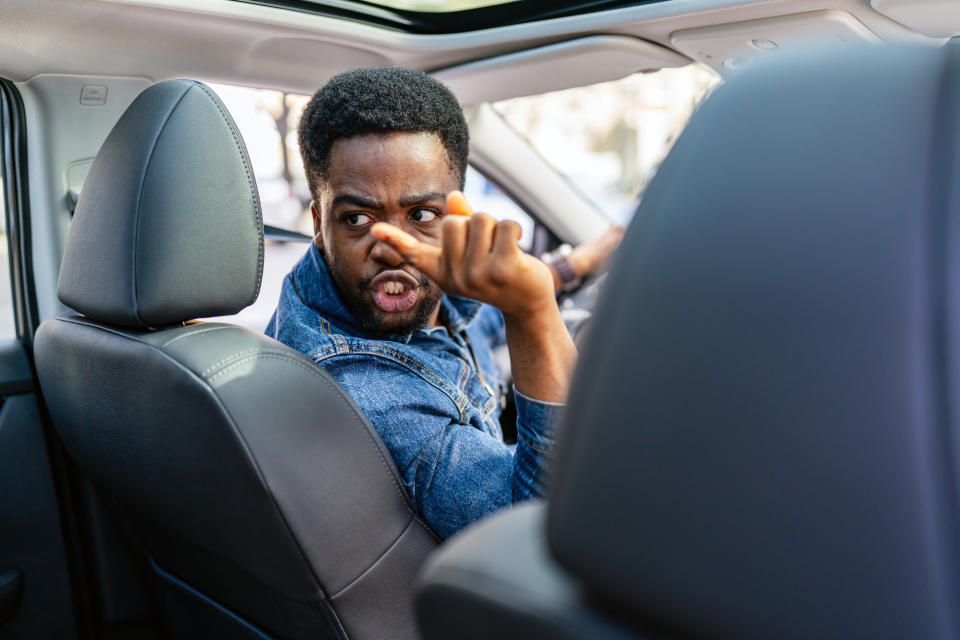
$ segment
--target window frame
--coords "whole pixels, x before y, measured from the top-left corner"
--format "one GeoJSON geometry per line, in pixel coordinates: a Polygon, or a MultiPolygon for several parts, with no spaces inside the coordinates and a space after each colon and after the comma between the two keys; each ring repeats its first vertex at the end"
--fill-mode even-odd
{"type": "Polygon", "coordinates": [[[492,177],[478,165],[475,158],[471,158],[468,162],[469,166],[491,184],[495,186],[502,194],[508,198],[534,222],[534,236],[530,254],[538,257],[544,253],[553,249],[563,243],[554,231],[540,219],[533,209],[513,192],[499,181],[492,177]]]}
{"type": "Polygon", "coordinates": [[[0,77],[0,135],[2,139],[2,151],[0,155],[0,173],[3,178],[5,218],[7,237],[10,281],[16,337],[28,349],[32,344],[33,336],[40,322],[33,272],[28,179],[26,118],[23,101],[14,83],[0,77]]]}

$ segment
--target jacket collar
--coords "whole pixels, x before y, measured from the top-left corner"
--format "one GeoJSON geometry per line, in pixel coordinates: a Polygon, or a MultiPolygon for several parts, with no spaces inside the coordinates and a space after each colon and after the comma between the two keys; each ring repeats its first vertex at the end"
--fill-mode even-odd
{"type": "MultiPolygon", "coordinates": [[[[301,302],[321,315],[342,331],[357,337],[367,337],[344,304],[333,282],[324,258],[316,245],[311,244],[309,249],[294,268],[294,279],[296,290],[301,302]]],[[[453,333],[458,333],[466,329],[480,311],[481,304],[473,300],[446,294],[441,297],[441,316],[453,333]]],[[[389,338],[399,342],[409,342],[414,334],[398,334],[389,338]]],[[[440,327],[426,327],[421,332],[432,333],[440,327]]]]}

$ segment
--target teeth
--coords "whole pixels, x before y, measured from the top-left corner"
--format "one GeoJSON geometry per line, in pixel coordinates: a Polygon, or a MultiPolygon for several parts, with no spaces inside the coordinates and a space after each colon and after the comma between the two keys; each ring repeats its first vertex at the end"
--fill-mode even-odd
{"type": "Polygon", "coordinates": [[[384,292],[390,295],[398,295],[403,293],[406,288],[404,284],[397,282],[390,281],[383,284],[382,288],[384,292]]]}

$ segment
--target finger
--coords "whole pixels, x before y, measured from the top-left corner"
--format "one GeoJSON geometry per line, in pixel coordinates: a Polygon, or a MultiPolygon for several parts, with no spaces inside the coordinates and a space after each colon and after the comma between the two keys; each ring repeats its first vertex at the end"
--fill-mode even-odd
{"type": "Polygon", "coordinates": [[[497,224],[495,220],[486,214],[475,214],[469,220],[465,254],[465,267],[468,273],[478,274],[487,264],[492,246],[494,230],[497,224]]]}
{"type": "Polygon", "coordinates": [[[463,289],[463,273],[464,255],[466,244],[468,218],[458,215],[449,215],[444,217],[441,223],[442,269],[444,280],[450,286],[463,289]]]}
{"type": "Polygon", "coordinates": [[[495,258],[503,258],[511,255],[518,250],[518,242],[522,235],[522,229],[518,223],[508,220],[498,222],[494,231],[492,253],[495,258]]]}
{"type": "Polygon", "coordinates": [[[446,209],[449,214],[468,217],[473,215],[473,209],[462,192],[457,190],[449,192],[446,199],[446,209]]]}
{"type": "Polygon", "coordinates": [[[439,248],[422,242],[398,228],[387,223],[377,222],[370,229],[370,233],[378,240],[384,242],[402,255],[404,259],[433,280],[439,280],[442,275],[442,256],[439,248]]]}

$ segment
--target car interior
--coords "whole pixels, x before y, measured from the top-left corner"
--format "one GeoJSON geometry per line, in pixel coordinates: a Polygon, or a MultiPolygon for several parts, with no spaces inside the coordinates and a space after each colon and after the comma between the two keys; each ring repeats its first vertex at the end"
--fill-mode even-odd
{"type": "Polygon", "coordinates": [[[958,188],[956,118],[960,97],[960,49],[953,43],[942,49],[827,52],[761,63],[721,86],[696,114],[653,180],[613,267],[597,311],[596,328],[582,351],[547,503],[527,505],[490,518],[440,548],[421,580],[417,611],[426,638],[957,638],[958,522],[955,397],[958,188]]]}
{"type": "Polygon", "coordinates": [[[960,637],[953,369],[957,127],[959,5],[953,1],[863,0],[457,1],[7,0],[0,5],[0,155],[8,286],[10,333],[0,337],[0,634],[4,638],[333,638],[960,637]],[[519,506],[482,521],[443,545],[417,515],[382,442],[351,399],[320,366],[232,317],[262,300],[272,245],[305,239],[265,223],[247,143],[212,83],[309,94],[340,70],[393,65],[424,69],[449,86],[464,106],[471,133],[471,164],[535,220],[534,252],[593,238],[612,224],[608,215],[500,118],[490,103],[696,64],[721,77],[655,173],[602,286],[583,289],[577,303],[591,307],[547,499],[519,506]]]}

